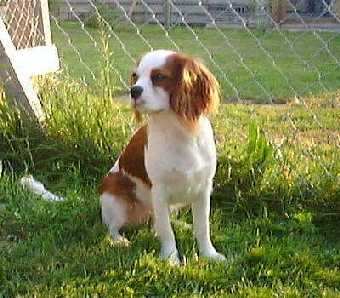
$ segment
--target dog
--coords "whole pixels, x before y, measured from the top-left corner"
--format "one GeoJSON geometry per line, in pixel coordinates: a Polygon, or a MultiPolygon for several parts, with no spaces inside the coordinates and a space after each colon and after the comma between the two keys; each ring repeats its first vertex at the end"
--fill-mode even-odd
{"type": "Polygon", "coordinates": [[[155,231],[161,243],[161,258],[175,263],[179,263],[179,256],[170,220],[170,207],[190,205],[192,209],[194,234],[197,240],[200,256],[207,257],[216,260],[225,260],[224,256],[216,251],[210,240],[209,216],[210,210],[210,199],[216,167],[216,150],[213,132],[208,115],[217,109],[220,99],[218,82],[211,72],[199,61],[182,53],[165,50],[156,50],[147,53],[140,60],[131,77],[131,104],[137,115],[147,114],[148,122],[136,131],[112,168],[102,181],[100,188],[100,197],[103,223],[107,225],[113,239],[119,241],[125,240],[120,234],[120,230],[124,225],[143,223],[152,215],[155,231]]]}

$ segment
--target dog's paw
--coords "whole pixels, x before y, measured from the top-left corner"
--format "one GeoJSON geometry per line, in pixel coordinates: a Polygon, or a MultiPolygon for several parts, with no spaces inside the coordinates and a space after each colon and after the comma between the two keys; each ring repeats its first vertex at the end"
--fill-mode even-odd
{"type": "Polygon", "coordinates": [[[160,258],[161,259],[167,261],[172,265],[180,265],[181,262],[180,261],[179,255],[177,250],[172,250],[174,251],[161,251],[160,258]]]}
{"type": "Polygon", "coordinates": [[[205,253],[201,256],[207,258],[210,260],[219,262],[227,260],[226,259],[226,257],[222,254],[219,253],[215,251],[213,251],[205,253]]]}
{"type": "Polygon", "coordinates": [[[111,246],[120,247],[129,247],[131,243],[130,242],[127,238],[124,237],[119,234],[117,235],[111,235],[110,240],[109,242],[111,246]]]}

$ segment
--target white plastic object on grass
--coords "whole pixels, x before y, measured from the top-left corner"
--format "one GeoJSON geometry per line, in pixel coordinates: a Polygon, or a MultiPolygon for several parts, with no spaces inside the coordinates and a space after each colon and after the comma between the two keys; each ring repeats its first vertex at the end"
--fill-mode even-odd
{"type": "Polygon", "coordinates": [[[27,175],[29,176],[25,176],[20,179],[20,184],[35,194],[39,195],[44,199],[48,201],[63,201],[64,199],[63,197],[55,195],[48,191],[42,183],[34,179],[32,175],[27,175]]]}

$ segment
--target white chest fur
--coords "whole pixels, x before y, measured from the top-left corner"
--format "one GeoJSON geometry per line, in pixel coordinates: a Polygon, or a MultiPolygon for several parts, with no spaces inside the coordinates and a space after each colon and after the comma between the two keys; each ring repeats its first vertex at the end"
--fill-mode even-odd
{"type": "Polygon", "coordinates": [[[212,129],[209,120],[203,117],[199,120],[199,125],[198,132],[194,135],[183,126],[172,112],[163,112],[151,116],[148,127],[148,147],[145,153],[146,170],[153,185],[161,185],[168,193],[172,204],[190,202],[197,192],[201,190],[210,183],[215,173],[216,163],[216,152],[212,129]]]}

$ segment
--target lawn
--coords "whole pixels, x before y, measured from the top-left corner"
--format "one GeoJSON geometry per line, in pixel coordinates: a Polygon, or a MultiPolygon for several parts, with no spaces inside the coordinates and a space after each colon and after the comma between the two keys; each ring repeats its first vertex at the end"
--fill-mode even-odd
{"type": "MultiPolygon", "coordinates": [[[[151,224],[126,230],[125,234],[131,241],[130,247],[117,247],[112,243],[100,221],[99,200],[97,190],[100,179],[111,166],[136,126],[128,107],[111,100],[111,93],[119,87],[103,52],[96,54],[94,47],[74,24],[63,24],[64,28],[70,35],[86,62],[93,70],[98,79],[93,83],[73,53],[69,44],[55,26],[54,35],[64,62],[64,72],[38,81],[47,120],[43,130],[30,123],[5,104],[3,92],[0,100],[0,297],[93,297],[171,296],[192,297],[206,296],[222,297],[340,297],[340,234],[338,226],[340,218],[339,157],[340,97],[336,68],[329,60],[314,60],[329,76],[329,92],[322,92],[310,78],[306,85],[314,86],[313,95],[304,94],[301,79],[311,74],[292,62],[291,76],[306,104],[260,105],[223,104],[212,120],[215,132],[218,152],[218,165],[212,202],[211,220],[213,241],[218,249],[228,257],[225,263],[214,263],[197,257],[197,247],[192,239],[190,211],[184,210],[174,217],[174,226],[179,248],[185,265],[174,267],[158,259],[159,245],[151,229],[151,224]],[[23,190],[17,180],[26,173],[31,173],[45,184],[49,189],[67,198],[62,202],[47,202],[23,190]],[[87,80],[87,84],[80,81],[81,76],[87,80]]],[[[253,54],[253,68],[265,69],[265,61],[258,61],[263,56],[258,50],[249,48],[251,42],[244,32],[226,31],[233,39],[248,63],[253,54]]],[[[231,58],[227,64],[244,98],[261,98],[261,93],[231,58]]],[[[289,91],[270,68],[257,76],[265,85],[274,84],[271,93],[279,97],[291,97],[289,91]]],[[[300,54],[310,57],[318,47],[312,35],[287,33],[290,38],[299,37],[295,43],[301,43],[300,54]]],[[[115,54],[109,55],[126,79],[132,63],[119,51],[119,47],[110,40],[109,47],[115,54]]],[[[120,35],[135,57],[147,50],[131,31],[121,29],[120,35]]],[[[182,27],[170,32],[192,52],[206,58],[182,27]]],[[[168,46],[162,33],[151,27],[145,27],[143,33],[154,46],[168,46]]],[[[254,34],[273,49],[283,42],[276,33],[260,33],[255,30],[254,34]]],[[[209,46],[214,47],[222,42],[208,30],[197,29],[201,35],[210,40],[209,46]]],[[[233,95],[221,79],[226,99],[233,95]]],[[[277,55],[283,66],[289,64],[281,53],[277,55]]],[[[88,30],[100,41],[100,33],[92,28],[88,30]]],[[[339,42],[332,38],[332,47],[339,47],[339,42]]],[[[227,59],[220,48],[217,52],[222,59],[227,59]]]]}

